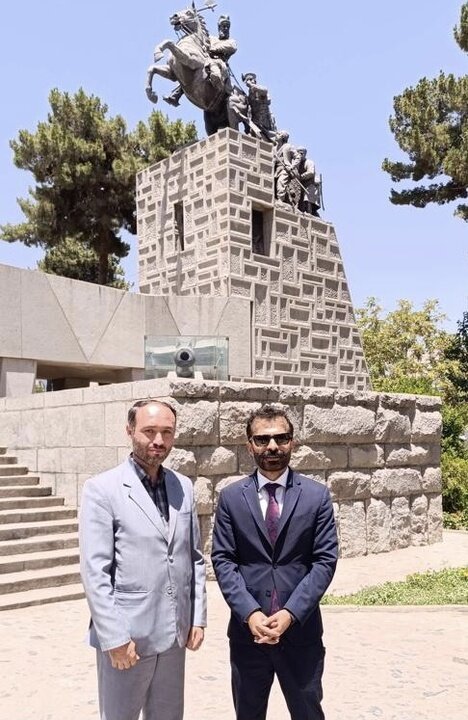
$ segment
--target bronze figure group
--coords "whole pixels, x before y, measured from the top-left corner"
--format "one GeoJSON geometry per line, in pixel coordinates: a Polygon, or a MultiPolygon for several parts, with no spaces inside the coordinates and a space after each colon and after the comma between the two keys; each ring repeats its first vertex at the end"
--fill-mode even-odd
{"type": "Polygon", "coordinates": [[[308,158],[306,148],[290,145],[288,132],[277,130],[276,122],[271,110],[271,101],[267,88],[258,83],[256,74],[252,72],[243,73],[242,80],[247,89],[242,88],[229,67],[229,60],[237,50],[237,44],[230,34],[230,18],[223,14],[218,21],[218,36],[210,35],[202,12],[207,9],[214,10],[215,3],[207,2],[204,8],[196,8],[195,4],[171,15],[170,22],[178,36],[177,40],[164,40],[157,45],[154,52],[154,62],[148,69],[146,91],[148,98],[155,104],[158,100],[158,95],[153,89],[153,79],[156,74],[177,83],[172,92],[162,98],[172,106],[178,106],[183,95],[203,111],[206,131],[209,136],[224,127],[231,127],[272,143],[275,147],[275,196],[279,202],[286,204],[297,210],[317,216],[322,205],[321,177],[316,174],[314,162],[308,158]],[[167,64],[161,64],[165,51],[168,51],[167,64]]]}

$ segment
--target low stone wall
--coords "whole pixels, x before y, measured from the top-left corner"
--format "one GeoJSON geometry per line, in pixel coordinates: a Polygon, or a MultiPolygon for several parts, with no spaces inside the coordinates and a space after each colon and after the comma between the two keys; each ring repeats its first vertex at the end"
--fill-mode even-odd
{"type": "Polygon", "coordinates": [[[252,471],[252,464],[245,445],[245,422],[250,411],[265,402],[279,403],[289,409],[300,445],[294,454],[292,464],[298,470],[327,484],[332,494],[338,525],[342,556],[353,556],[436,542],[442,540],[441,474],[439,469],[441,420],[439,398],[430,397],[324,390],[310,390],[253,384],[152,380],[0,399],[0,445],[8,445],[31,470],[40,473],[42,483],[49,484],[71,504],[79,504],[82,485],[86,478],[116,464],[127,456],[129,448],[125,430],[126,412],[136,399],[154,397],[170,399],[178,411],[177,446],[168,458],[167,464],[191,477],[194,481],[205,547],[209,551],[213,514],[220,489],[234,479],[252,471]]]}

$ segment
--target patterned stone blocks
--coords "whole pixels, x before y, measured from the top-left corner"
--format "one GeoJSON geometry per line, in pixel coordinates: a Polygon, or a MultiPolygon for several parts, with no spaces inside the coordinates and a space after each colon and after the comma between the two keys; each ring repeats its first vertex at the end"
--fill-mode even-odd
{"type": "Polygon", "coordinates": [[[139,173],[137,179],[140,291],[144,293],[171,295],[236,296],[248,299],[253,303],[251,379],[304,387],[326,387],[360,390],[368,389],[369,380],[337,239],[332,224],[275,204],[273,151],[270,144],[227,129],[177,152],[167,159],[139,173]],[[253,215],[256,211],[263,220],[263,238],[259,245],[253,236],[253,215]],[[175,206],[182,204],[184,213],[184,238],[178,233],[175,206]]]}

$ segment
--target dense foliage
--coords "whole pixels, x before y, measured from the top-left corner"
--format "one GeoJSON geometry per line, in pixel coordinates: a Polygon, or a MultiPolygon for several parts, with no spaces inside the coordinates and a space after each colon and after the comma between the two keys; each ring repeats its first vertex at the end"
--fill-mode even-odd
{"type": "Polygon", "coordinates": [[[365,354],[374,390],[389,392],[440,395],[443,401],[442,412],[443,421],[442,450],[443,505],[446,513],[446,526],[468,528],[468,398],[467,392],[468,372],[468,313],[465,313],[455,335],[448,334],[442,327],[444,316],[440,311],[438,301],[427,300],[419,311],[408,300],[400,300],[395,311],[385,314],[375,298],[369,298],[364,307],[356,310],[357,320],[361,332],[365,354]]]}
{"type": "Polygon", "coordinates": [[[453,395],[452,399],[454,403],[468,403],[468,312],[464,312],[462,320],[458,321],[458,328],[456,333],[451,340],[448,350],[446,354],[447,358],[453,361],[448,373],[448,377],[453,389],[453,395]]]}
{"type": "Polygon", "coordinates": [[[364,307],[356,311],[373,388],[378,391],[426,394],[442,394],[447,383],[446,377],[451,361],[447,359],[446,352],[451,342],[451,336],[443,330],[442,326],[445,316],[441,311],[437,300],[427,300],[421,310],[416,310],[410,301],[400,300],[395,310],[385,315],[376,298],[370,297],[364,307]]]}
{"type": "MultiPolygon", "coordinates": [[[[129,245],[120,237],[123,230],[136,233],[135,173],[142,167],[166,157],[178,147],[197,139],[194,123],[171,122],[160,112],[153,112],[147,123],[139,122],[134,132],[129,132],[122,116],[108,117],[108,107],[97,97],[88,95],[81,89],[74,95],[54,89],[49,95],[50,111],[46,121],[39,123],[35,133],[22,129],[11,145],[17,167],[31,171],[36,184],[29,191],[29,197],[17,200],[26,218],[24,223],[0,227],[0,238],[9,242],[19,241],[29,246],[39,246],[48,251],[69,240],[82,244],[83,252],[90,249],[98,258],[97,281],[103,285],[115,281],[112,271],[119,259],[128,255],[129,245]]],[[[74,277],[74,260],[67,264],[64,246],[59,262],[55,256],[44,260],[50,269],[59,267],[64,274],[74,277]]]]}
{"type": "MultiPolygon", "coordinates": [[[[47,273],[93,283],[99,283],[99,258],[96,252],[82,242],[71,238],[66,238],[61,242],[46,251],[43,259],[39,261],[37,265],[40,270],[47,273]]],[[[108,272],[106,285],[117,289],[130,290],[130,285],[124,280],[124,270],[119,264],[115,255],[108,255],[108,272]]]]}

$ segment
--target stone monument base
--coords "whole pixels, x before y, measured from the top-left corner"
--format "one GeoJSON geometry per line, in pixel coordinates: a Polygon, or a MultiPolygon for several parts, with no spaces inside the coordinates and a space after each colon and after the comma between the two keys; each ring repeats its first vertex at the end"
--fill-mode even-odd
{"type": "Polygon", "coordinates": [[[164,398],[175,404],[178,416],[176,447],[166,461],[167,465],[191,477],[194,483],[205,551],[209,555],[213,518],[219,492],[226,484],[251,472],[254,468],[246,447],[245,426],[248,414],[265,402],[279,403],[288,409],[300,444],[292,459],[292,467],[327,484],[332,495],[338,527],[341,556],[348,557],[437,542],[442,539],[442,507],[440,461],[440,399],[432,397],[291,388],[279,385],[203,382],[164,379],[135,382],[0,399],[0,445],[7,445],[30,470],[40,473],[41,482],[51,486],[72,505],[79,504],[82,485],[89,476],[105,470],[122,461],[129,453],[125,427],[127,410],[135,400],[147,397],[164,398]]]}

